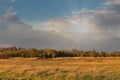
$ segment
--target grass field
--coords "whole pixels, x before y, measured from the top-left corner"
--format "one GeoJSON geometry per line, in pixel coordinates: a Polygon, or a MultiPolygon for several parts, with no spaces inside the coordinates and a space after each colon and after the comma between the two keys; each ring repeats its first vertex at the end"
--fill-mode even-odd
{"type": "Polygon", "coordinates": [[[0,59],[0,80],[9,80],[7,79],[14,80],[49,80],[120,80],[120,58],[112,58],[108,57],[110,58],[64,58],[46,59],[28,58],[18,58],[4,59],[0,59]]]}

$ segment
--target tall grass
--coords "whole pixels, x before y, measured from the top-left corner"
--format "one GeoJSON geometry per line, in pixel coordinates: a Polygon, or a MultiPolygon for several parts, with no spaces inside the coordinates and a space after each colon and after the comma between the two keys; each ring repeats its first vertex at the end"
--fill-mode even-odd
{"type": "Polygon", "coordinates": [[[22,79],[25,80],[119,80],[120,78],[120,58],[94,58],[88,57],[90,58],[85,57],[87,58],[62,58],[46,59],[28,58],[20,58],[2,59],[0,61],[0,79],[6,80],[10,79],[11,80],[15,79],[22,80],[22,79]]]}

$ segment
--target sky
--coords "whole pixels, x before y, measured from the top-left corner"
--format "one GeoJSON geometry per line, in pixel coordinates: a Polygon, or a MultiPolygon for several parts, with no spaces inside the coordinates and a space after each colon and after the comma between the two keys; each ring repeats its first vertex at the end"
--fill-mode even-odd
{"type": "Polygon", "coordinates": [[[120,38],[120,1],[118,0],[0,0],[0,47],[8,47],[13,46],[29,48],[36,48],[40,49],[42,48],[63,49],[77,49],[90,50],[95,49],[99,51],[119,51],[120,49],[120,42],[119,44],[120,38]]]}
{"type": "Polygon", "coordinates": [[[14,1],[10,0],[0,0],[1,6],[4,7],[4,11],[10,7],[13,7],[16,11],[18,13],[17,15],[20,19],[21,20],[26,23],[33,25],[35,27],[40,27],[35,25],[37,24],[40,25],[40,22],[43,22],[52,18],[58,18],[71,15],[72,12],[80,10],[83,8],[92,9],[96,9],[97,6],[101,4],[101,2],[105,1],[103,0],[35,0],[37,1],[31,0],[12,0],[14,1]],[[93,4],[94,2],[94,6],[93,4]]]}

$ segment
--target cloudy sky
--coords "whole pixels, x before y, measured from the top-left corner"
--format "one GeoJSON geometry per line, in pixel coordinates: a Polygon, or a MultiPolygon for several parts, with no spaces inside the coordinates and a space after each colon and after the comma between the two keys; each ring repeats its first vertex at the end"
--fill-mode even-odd
{"type": "Polygon", "coordinates": [[[39,49],[43,48],[62,49],[78,49],[89,50],[93,49],[107,51],[120,51],[120,0],[0,0],[0,47],[6,47],[13,46],[29,48],[33,47],[39,49]]]}

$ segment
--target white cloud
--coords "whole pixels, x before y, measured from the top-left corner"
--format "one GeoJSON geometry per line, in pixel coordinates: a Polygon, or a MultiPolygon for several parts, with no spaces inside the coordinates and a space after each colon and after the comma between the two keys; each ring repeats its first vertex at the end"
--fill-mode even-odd
{"type": "Polygon", "coordinates": [[[63,31],[65,27],[69,25],[69,22],[65,20],[61,19],[53,19],[49,21],[44,24],[48,29],[56,32],[60,32],[62,30],[63,31]]]}
{"type": "Polygon", "coordinates": [[[70,35],[75,33],[79,33],[77,32],[82,33],[87,32],[87,27],[86,29],[84,25],[82,25],[81,21],[80,23],[81,19],[77,18],[67,17],[69,18],[54,19],[48,20],[50,21],[45,22],[44,26],[48,28],[47,29],[55,32],[59,32],[62,33],[60,32],[64,33],[68,33],[66,34],[71,33],[70,35]]]}

